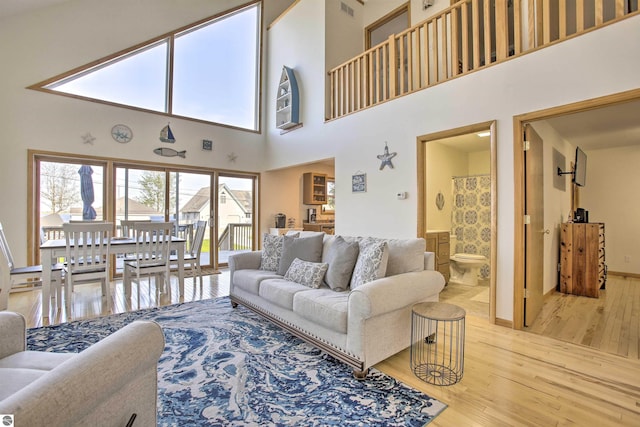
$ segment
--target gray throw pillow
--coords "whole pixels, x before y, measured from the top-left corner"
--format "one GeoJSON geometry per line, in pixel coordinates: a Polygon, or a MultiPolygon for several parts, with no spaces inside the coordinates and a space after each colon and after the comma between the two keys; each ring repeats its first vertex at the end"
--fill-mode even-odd
{"type": "Polygon", "coordinates": [[[358,242],[346,242],[342,236],[336,236],[328,249],[325,261],[330,265],[325,276],[325,281],[328,286],[335,291],[345,291],[349,286],[354,268],[358,258],[359,250],[359,246],[358,242]]]}
{"type": "Polygon", "coordinates": [[[300,260],[312,262],[320,262],[322,258],[323,240],[324,234],[320,234],[318,235],[309,237],[293,238],[286,236],[283,242],[282,253],[277,270],[278,274],[284,275],[295,258],[299,258],[300,260]]]}
{"type": "Polygon", "coordinates": [[[321,285],[329,264],[323,263],[307,262],[295,257],[288,269],[284,274],[284,278],[293,282],[298,283],[311,288],[319,288],[321,285]]]}
{"type": "Polygon", "coordinates": [[[356,289],[358,286],[385,276],[389,254],[388,245],[386,241],[372,238],[365,238],[359,242],[359,248],[360,252],[356,263],[350,285],[352,290],[356,289]]]}

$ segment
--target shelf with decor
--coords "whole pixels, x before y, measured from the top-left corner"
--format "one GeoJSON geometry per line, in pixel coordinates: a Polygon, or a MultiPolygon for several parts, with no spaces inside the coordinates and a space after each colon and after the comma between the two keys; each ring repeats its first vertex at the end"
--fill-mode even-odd
{"type": "Polygon", "coordinates": [[[301,126],[299,115],[299,94],[298,87],[294,71],[291,68],[284,66],[278,87],[276,101],[276,127],[284,131],[292,129],[301,126]]]}

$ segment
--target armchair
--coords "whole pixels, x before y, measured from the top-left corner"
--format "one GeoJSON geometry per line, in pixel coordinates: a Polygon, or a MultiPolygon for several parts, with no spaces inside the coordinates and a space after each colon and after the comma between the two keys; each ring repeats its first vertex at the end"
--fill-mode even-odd
{"type": "Polygon", "coordinates": [[[157,364],[164,347],[164,336],[159,324],[149,321],[135,321],[79,353],[53,353],[26,350],[26,336],[25,319],[19,314],[11,312],[0,312],[0,404],[0,414],[14,414],[15,425],[32,426],[85,426],[89,425],[112,426],[125,426],[135,413],[135,425],[157,425],[157,364]]]}

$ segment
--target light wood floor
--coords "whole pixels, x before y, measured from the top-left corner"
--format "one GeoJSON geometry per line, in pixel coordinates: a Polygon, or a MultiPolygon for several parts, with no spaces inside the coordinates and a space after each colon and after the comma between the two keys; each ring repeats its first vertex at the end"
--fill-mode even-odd
{"type": "MultiPolygon", "coordinates": [[[[463,379],[456,385],[444,387],[430,385],[415,377],[409,367],[409,352],[406,350],[378,364],[376,368],[448,404],[448,408],[429,426],[565,426],[640,426],[640,361],[604,353],[590,348],[523,331],[517,331],[489,324],[488,319],[469,314],[466,320],[465,367],[463,379]]],[[[193,286],[192,279],[185,279],[185,301],[228,295],[228,271],[220,275],[206,276],[204,287],[193,286]]],[[[99,286],[77,287],[72,312],[73,318],[102,316],[99,286]]],[[[25,314],[30,327],[40,326],[40,291],[31,291],[11,294],[8,309],[25,314]]],[[[137,307],[137,303],[124,303],[121,281],[112,284],[114,292],[114,313],[137,307]]],[[[141,308],[155,304],[154,292],[143,289],[141,293],[141,308]]],[[[177,285],[174,281],[170,297],[160,299],[162,305],[178,302],[177,285]]],[[[50,321],[55,324],[69,320],[68,313],[62,310],[50,321]]]]}
{"type": "Polygon", "coordinates": [[[600,298],[594,298],[564,294],[559,292],[553,292],[546,297],[541,312],[527,331],[561,340],[591,347],[605,352],[635,359],[640,359],[640,279],[609,275],[606,284],[606,289],[600,291],[600,298]]]}

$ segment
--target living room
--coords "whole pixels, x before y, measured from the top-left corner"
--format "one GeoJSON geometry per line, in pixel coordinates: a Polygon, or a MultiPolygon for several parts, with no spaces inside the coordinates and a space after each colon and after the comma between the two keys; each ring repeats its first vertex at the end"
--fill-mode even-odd
{"type": "MultiPolygon", "coordinates": [[[[340,1],[301,0],[276,20],[285,6],[266,2],[263,39],[262,98],[261,132],[251,132],[171,117],[171,126],[180,132],[180,141],[188,151],[187,159],[171,158],[171,164],[261,174],[261,215],[257,221],[261,232],[273,226],[273,215],[289,204],[288,192],[300,183],[293,181],[284,192],[277,176],[288,168],[297,168],[294,180],[306,165],[333,158],[336,194],[335,234],[368,235],[391,238],[415,237],[418,220],[416,137],[422,135],[495,120],[497,148],[497,223],[495,316],[508,326],[514,319],[515,234],[514,177],[514,116],[610,95],[633,92],[638,98],[640,55],[625,46],[640,37],[640,16],[634,16],[564,42],[336,120],[325,121],[326,71],[362,50],[363,28],[403,2],[344,0],[355,11],[355,19],[339,16],[340,1]],[[275,126],[274,99],[283,64],[296,70],[301,96],[302,127],[283,134],[275,126]],[[358,171],[367,175],[367,192],[352,192],[351,180],[358,171]],[[393,168],[380,169],[379,157],[386,146],[394,153],[393,168]],[[199,156],[202,138],[214,141],[214,151],[199,156]],[[227,155],[234,152],[238,159],[230,164],[227,155]],[[408,195],[399,201],[399,191],[408,195]]],[[[27,150],[160,162],[165,161],[151,152],[157,145],[158,131],[168,122],[165,116],[27,90],[28,86],[247,2],[238,1],[217,2],[190,0],[187,7],[169,0],[132,2],[124,1],[77,0],[51,3],[33,11],[0,18],[0,33],[4,63],[0,107],[3,117],[4,154],[0,160],[2,194],[8,202],[0,206],[0,215],[20,264],[26,264],[29,195],[27,150]],[[135,140],[124,147],[112,141],[109,131],[115,123],[128,123],[135,132],[135,140]],[[81,136],[89,131],[97,138],[93,144],[83,144],[81,136]]],[[[411,0],[413,23],[449,5],[447,0],[437,0],[432,8],[423,10],[422,1],[411,0]]],[[[303,211],[287,208],[287,215],[302,220],[303,211]]]]}

